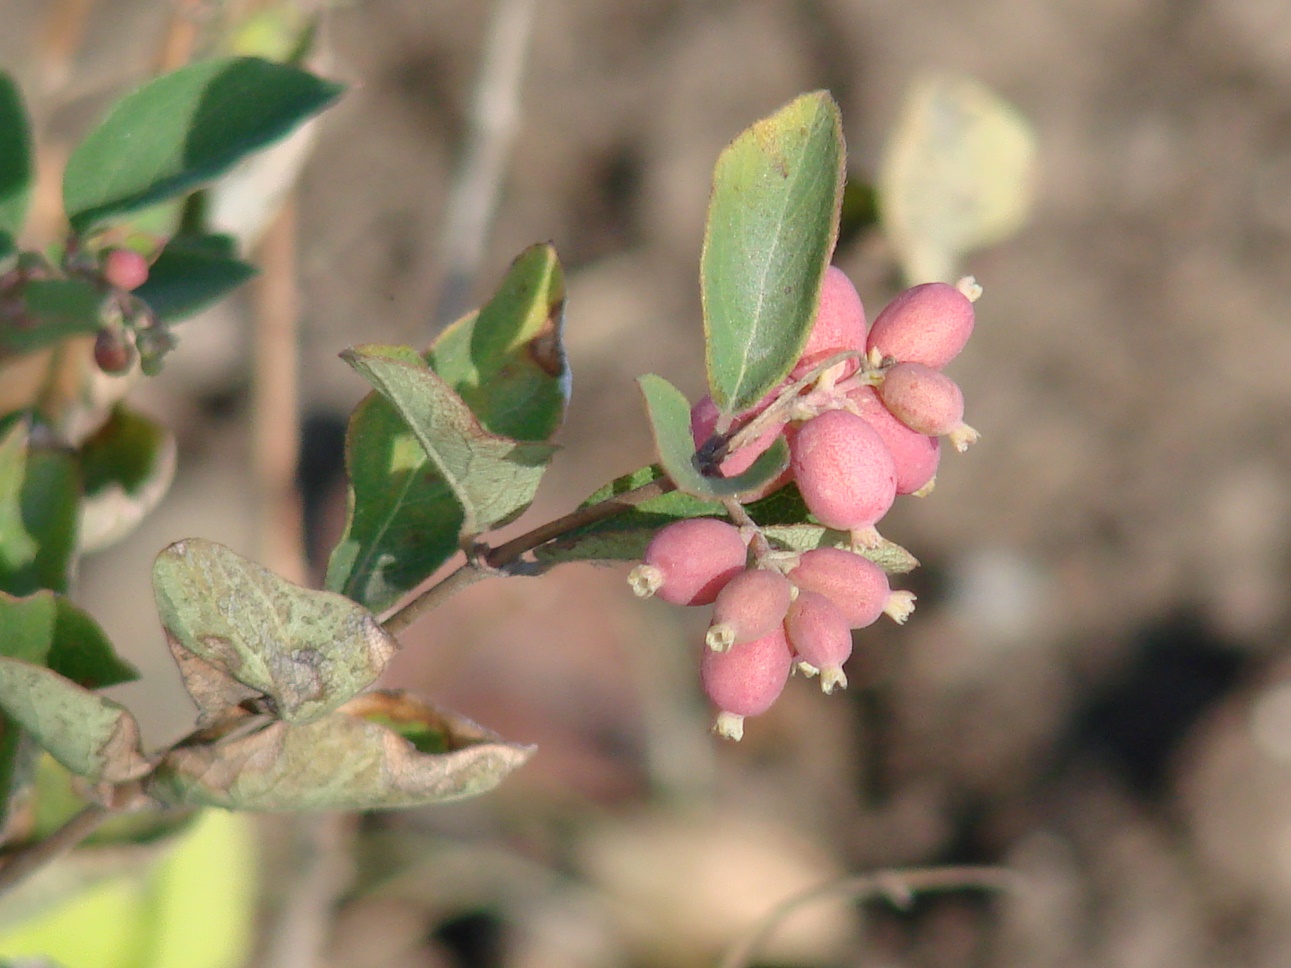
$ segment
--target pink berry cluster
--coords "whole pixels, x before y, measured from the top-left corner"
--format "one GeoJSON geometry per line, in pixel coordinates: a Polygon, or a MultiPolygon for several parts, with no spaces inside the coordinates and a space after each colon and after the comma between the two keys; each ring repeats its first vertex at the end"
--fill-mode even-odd
{"type": "Polygon", "coordinates": [[[718,409],[707,396],[692,408],[692,431],[701,459],[711,458],[712,472],[726,477],[741,473],[783,434],[790,447],[790,467],[770,484],[727,505],[735,525],[713,517],[676,521],[657,532],[628,580],[639,597],[656,596],[672,604],[714,606],[700,669],[705,691],[718,710],[714,731],[732,740],[742,738],[744,718],[765,712],[777,699],[794,669],[818,678],[824,693],[848,685],[842,666],[852,654],[852,631],[872,625],[883,613],[903,623],[915,608],[912,593],[890,589],[886,573],[863,553],[882,544],[876,526],[900,494],[926,495],[933,488],[943,436],[960,452],[978,437],[963,420],[963,393],[941,369],[961,351],[973,329],[978,285],[969,277],[955,285],[932,283],[912,287],[891,301],[869,327],[857,290],[843,272],[831,266],[824,277],[817,315],[803,352],[785,384],[722,429],[718,409]],[[825,527],[849,533],[846,547],[822,547],[800,553],[775,549],[741,505],[779,488],[793,480],[809,512],[825,527]]]}

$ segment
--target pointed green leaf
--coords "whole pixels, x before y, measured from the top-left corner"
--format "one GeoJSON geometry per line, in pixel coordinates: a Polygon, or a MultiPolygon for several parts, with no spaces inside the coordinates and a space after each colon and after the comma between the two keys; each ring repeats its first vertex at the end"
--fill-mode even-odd
{"type": "Polygon", "coordinates": [[[38,744],[68,769],[94,782],[120,783],[143,776],[151,768],[141,753],[138,726],[132,715],[120,705],[79,686],[51,670],[16,660],[0,657],[0,709],[30,733],[38,744]]]}
{"type": "Polygon", "coordinates": [[[646,402],[661,465],[680,491],[702,498],[730,497],[751,491],[770,481],[787,467],[789,458],[788,447],[783,438],[779,439],[744,472],[732,477],[706,477],[700,473],[694,461],[695,450],[690,421],[690,406],[682,393],[664,379],[651,373],[637,378],[646,402]]]}
{"type": "Polygon", "coordinates": [[[565,297],[563,273],[553,245],[548,243],[531,246],[515,260],[498,290],[488,304],[448,327],[431,347],[428,360],[433,370],[454,388],[489,432],[527,442],[546,442],[560,426],[568,399],[569,377],[561,335],[565,297]]]}
{"type": "Polygon", "coordinates": [[[711,396],[723,413],[738,413],[753,406],[788,374],[806,342],[819,297],[820,286],[836,240],[844,177],[844,146],[838,108],[826,92],[803,95],[745,131],[721,153],[715,169],[701,264],[701,278],[708,378],[711,396]]]}
{"type": "Polygon", "coordinates": [[[149,794],[170,804],[204,804],[242,810],[360,810],[420,806],[479,795],[488,791],[531,756],[533,747],[503,742],[494,734],[461,717],[445,713],[405,693],[376,693],[363,696],[342,710],[305,726],[275,722],[249,735],[221,743],[177,748],[166,755],[148,785],[149,794]],[[405,737],[404,733],[417,734],[418,742],[405,737]],[[419,747],[432,748],[438,752],[423,753],[419,747]]]}
{"type": "Polygon", "coordinates": [[[346,530],[330,557],[325,587],[380,613],[417,586],[457,551],[465,517],[460,504],[410,430],[387,400],[374,392],[362,401],[352,414],[346,439],[346,457],[350,491],[346,530]]]}
{"type": "Polygon", "coordinates": [[[322,717],[373,683],[397,649],[397,644],[368,611],[341,595],[299,587],[214,542],[192,538],[170,545],[158,557],[153,568],[153,585],[162,622],[172,646],[197,658],[201,663],[180,668],[190,692],[209,719],[221,712],[202,701],[211,694],[194,677],[213,672],[269,697],[282,720],[300,723],[322,717]]]}
{"type": "Polygon", "coordinates": [[[343,87],[288,66],[254,58],[234,57],[196,63],[155,79],[117,103],[103,123],[86,138],[69,159],[63,179],[64,206],[74,229],[82,233],[103,221],[185,193],[220,176],[246,156],[279,140],[338,97],[343,87]]]}
{"type": "Polygon", "coordinates": [[[0,655],[47,667],[83,687],[96,689],[138,679],[137,671],[117,655],[103,630],[91,616],[62,595],[47,590],[25,597],[16,597],[0,592],[0,629],[5,630],[0,642],[0,655]]]}
{"type": "Polygon", "coordinates": [[[999,242],[1016,232],[1028,218],[1034,192],[1036,147],[1034,136],[1025,118],[986,87],[969,78],[937,76],[925,78],[912,89],[893,132],[879,176],[879,201],[883,225],[899,254],[907,279],[912,282],[951,281],[959,274],[959,261],[966,252],[999,242]]]}
{"type": "MultiPolygon", "coordinates": [[[[458,550],[465,517],[457,497],[391,404],[375,393],[356,407],[347,436],[347,466],[350,478],[350,505],[345,534],[332,553],[325,586],[380,612],[423,581],[458,550]]],[[[426,354],[431,368],[460,395],[486,431],[527,443],[547,441],[561,423],[568,397],[569,377],[561,336],[564,296],[563,273],[552,245],[532,245],[516,259],[489,304],[448,327],[426,354]]]]}
{"type": "Polygon", "coordinates": [[[256,275],[258,271],[256,267],[209,243],[212,236],[177,236],[168,243],[151,267],[148,280],[133,293],[146,303],[161,322],[172,323],[188,318],[220,300],[256,275]]]}
{"type": "Polygon", "coordinates": [[[25,224],[34,177],[30,125],[19,87],[13,77],[6,71],[0,69],[0,232],[14,240],[20,235],[25,224]]]}
{"type": "Polygon", "coordinates": [[[13,420],[0,434],[0,591],[22,596],[45,588],[66,592],[76,549],[81,479],[74,455],[61,450],[28,447],[28,426],[25,420],[13,420]]]}
{"type": "Polygon", "coordinates": [[[101,428],[85,441],[79,452],[85,491],[80,518],[80,550],[87,553],[105,548],[127,535],[158,504],[169,488],[175,471],[176,449],[173,434],[165,426],[119,405],[101,428]]]}
{"type": "Polygon", "coordinates": [[[91,283],[80,279],[50,279],[29,281],[21,288],[27,325],[11,325],[0,327],[0,347],[18,353],[32,352],[55,344],[73,336],[94,334],[101,326],[104,294],[91,283]]]}
{"type": "Polygon", "coordinates": [[[462,537],[471,537],[514,519],[529,505],[555,449],[549,445],[519,441],[489,433],[454,390],[424,364],[416,353],[400,347],[369,346],[350,348],[341,355],[396,408],[464,510],[462,537]]]}

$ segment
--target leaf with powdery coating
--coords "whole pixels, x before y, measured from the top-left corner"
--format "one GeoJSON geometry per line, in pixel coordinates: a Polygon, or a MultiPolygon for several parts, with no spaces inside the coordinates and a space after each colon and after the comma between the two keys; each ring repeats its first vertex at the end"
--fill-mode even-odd
{"type": "Polygon", "coordinates": [[[306,723],[326,715],[372,684],[399,646],[368,611],[340,594],[307,589],[293,584],[219,544],[201,539],[186,539],[163,550],[154,564],[153,583],[161,619],[172,647],[191,654],[197,661],[180,664],[189,691],[202,707],[205,721],[211,721],[232,699],[225,680],[233,680],[271,699],[278,716],[291,723],[306,723]]]}
{"type": "Polygon", "coordinates": [[[836,241],[843,186],[845,150],[838,107],[825,91],[806,93],[741,133],[721,154],[715,166],[701,261],[701,282],[708,381],[711,395],[722,414],[735,414],[752,407],[787,376],[805,345],[817,308],[822,280],[836,241]]]}
{"type": "Polygon", "coordinates": [[[69,770],[94,782],[121,783],[141,777],[149,771],[150,765],[141,753],[139,729],[134,717],[120,705],[81,687],[48,669],[0,656],[0,709],[30,733],[38,744],[69,770]]]}
{"type": "Polygon", "coordinates": [[[528,507],[554,452],[552,445],[517,440],[487,432],[461,397],[413,351],[405,347],[370,346],[353,347],[340,354],[394,406],[464,510],[462,538],[469,538],[514,519],[528,507]]]}
{"type": "Polygon", "coordinates": [[[215,744],[176,748],[167,754],[149,782],[147,793],[168,804],[181,805],[202,804],[242,810],[360,810],[422,806],[486,793],[532,755],[533,747],[508,743],[463,717],[447,713],[403,692],[376,692],[363,695],[327,717],[301,726],[276,721],[251,734],[215,744]]]}

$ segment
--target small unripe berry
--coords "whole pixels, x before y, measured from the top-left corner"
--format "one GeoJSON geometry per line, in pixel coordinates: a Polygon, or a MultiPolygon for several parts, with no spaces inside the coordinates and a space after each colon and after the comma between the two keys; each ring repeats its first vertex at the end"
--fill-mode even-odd
{"type": "Polygon", "coordinates": [[[800,589],[825,595],[837,606],[852,630],[868,627],[885,613],[901,624],[913,612],[914,596],[907,592],[892,592],[886,572],[867,558],[849,551],[835,548],[820,548],[803,553],[798,563],[788,574],[789,581],[800,589]]]}
{"type": "Polygon", "coordinates": [[[735,576],[724,586],[715,599],[712,623],[706,635],[706,644],[714,651],[726,651],[734,645],[760,638],[772,632],[783,620],[790,604],[792,585],[781,572],[767,569],[752,569],[735,576]]]}
{"type": "Polygon", "coordinates": [[[937,437],[921,434],[909,428],[894,416],[882,403],[874,387],[862,386],[848,393],[848,398],[853,410],[870,424],[883,440],[893,457],[896,470],[896,494],[926,494],[935,478],[940,456],[940,443],[937,437]]]}
{"type": "Polygon", "coordinates": [[[738,529],[731,524],[712,518],[694,518],[675,522],[664,527],[655,535],[646,550],[643,562],[630,572],[628,580],[636,595],[643,598],[656,596],[672,604],[685,605],[704,605],[712,603],[723,586],[746,567],[747,549],[738,529]]]}
{"type": "Polygon", "coordinates": [[[130,249],[111,249],[103,257],[102,270],[104,278],[113,286],[121,290],[130,291],[139,287],[147,280],[149,273],[149,265],[144,256],[130,249]]]}
{"type": "Polygon", "coordinates": [[[894,459],[880,436],[865,420],[849,412],[836,410],[818,415],[802,425],[790,441],[792,471],[808,510],[826,527],[854,532],[854,536],[875,540],[874,524],[890,509],[896,494],[896,474],[894,459]]]}
{"type": "Polygon", "coordinates": [[[841,667],[851,655],[853,643],[847,619],[839,607],[826,595],[806,590],[800,592],[791,605],[784,621],[786,636],[797,657],[799,668],[808,675],[821,674],[820,686],[823,692],[830,693],[837,687],[847,688],[847,679],[841,667]]]}
{"type": "MultiPolygon", "coordinates": [[[[823,279],[817,313],[809,336],[800,359],[791,372],[791,378],[796,379],[829,357],[844,351],[864,352],[866,348],[866,319],[864,307],[853,284],[843,271],[831,265],[826,271],[823,279]]],[[[841,376],[851,375],[859,368],[859,362],[851,359],[842,370],[841,376]]]]}
{"type": "Polygon", "coordinates": [[[919,433],[938,436],[949,435],[956,448],[962,451],[978,437],[977,432],[963,423],[964,402],[962,392],[953,380],[939,371],[921,363],[903,362],[889,368],[878,390],[879,397],[892,414],[906,426],[919,433]]]}
{"type": "Polygon", "coordinates": [[[127,372],[133,365],[137,355],[134,347],[125,333],[109,328],[101,328],[96,335],[93,352],[96,365],[105,373],[117,375],[127,372]]]}
{"type": "Polygon", "coordinates": [[[771,707],[784,688],[792,668],[792,654],[782,627],[761,638],[739,644],[725,652],[704,651],[700,666],[701,678],[705,692],[719,711],[714,730],[726,738],[738,741],[743,735],[743,718],[761,714],[771,707]]]}
{"type": "Polygon", "coordinates": [[[900,294],[887,305],[875,320],[868,337],[867,347],[872,350],[877,349],[882,357],[892,357],[900,361],[918,362],[939,369],[952,360],[962,350],[973,330],[975,316],[972,302],[958,287],[937,282],[918,285],[900,294]]]}

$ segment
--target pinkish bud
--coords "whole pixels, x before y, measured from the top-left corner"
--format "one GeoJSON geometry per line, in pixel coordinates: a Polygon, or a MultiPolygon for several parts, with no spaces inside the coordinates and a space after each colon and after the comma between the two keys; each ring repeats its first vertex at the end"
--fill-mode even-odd
{"type": "MultiPolygon", "coordinates": [[[[753,442],[734,453],[729,453],[720,464],[721,476],[730,477],[743,473],[780,437],[785,422],[781,421],[770,426],[753,442]]],[[[711,437],[716,428],[719,412],[710,395],[705,395],[691,408],[691,430],[696,446],[700,446],[711,437]]],[[[774,391],[744,414],[738,424],[746,424],[775,400],[774,391]]]]}
{"type": "Polygon", "coordinates": [[[778,627],[765,637],[736,645],[726,652],[704,651],[700,666],[700,672],[705,692],[719,711],[714,730],[726,738],[738,741],[743,735],[743,718],[761,714],[771,707],[784,688],[792,667],[792,655],[782,627],[778,627]]]}
{"type": "MultiPolygon", "coordinates": [[[[829,357],[844,351],[864,352],[866,348],[866,317],[862,302],[853,284],[843,271],[831,265],[824,275],[817,312],[810,334],[799,361],[789,375],[795,380],[829,357]]],[[[840,375],[849,376],[859,368],[859,361],[852,360],[847,363],[840,375]]]]}
{"type": "Polygon", "coordinates": [[[879,398],[876,390],[870,386],[862,386],[847,394],[853,410],[879,434],[893,456],[896,472],[896,494],[924,493],[934,479],[939,464],[940,444],[938,439],[912,430],[891,414],[879,398]]]}
{"type": "Polygon", "coordinates": [[[902,624],[913,610],[913,596],[906,592],[891,592],[887,575],[878,565],[863,556],[838,548],[820,548],[803,553],[797,565],[788,573],[789,581],[800,589],[825,595],[837,606],[852,629],[868,628],[882,614],[886,613],[902,624]]]}
{"type": "Polygon", "coordinates": [[[958,287],[938,282],[918,285],[900,294],[887,305],[875,320],[868,337],[868,348],[879,352],[882,357],[921,363],[939,370],[960,353],[972,332],[975,318],[973,303],[958,287]]]}
{"type": "Polygon", "coordinates": [[[830,693],[837,687],[847,688],[847,680],[841,668],[851,655],[853,643],[847,618],[830,597],[820,593],[802,590],[790,606],[784,621],[786,636],[797,657],[799,668],[809,675],[821,674],[820,686],[823,692],[830,693]]]}
{"type": "Polygon", "coordinates": [[[630,572],[628,580],[635,593],[642,598],[656,596],[672,604],[685,605],[703,605],[712,603],[723,586],[746,567],[747,549],[738,529],[726,522],[711,518],[694,518],[675,522],[666,526],[655,535],[647,548],[643,562],[630,572]]]}
{"type": "Polygon", "coordinates": [[[149,265],[144,256],[130,249],[111,249],[103,257],[102,272],[105,279],[113,286],[121,290],[130,291],[139,287],[147,280],[149,273],[149,265]]]}
{"type": "Polygon", "coordinates": [[[896,495],[896,475],[894,459],[878,433],[863,419],[847,411],[835,410],[818,415],[802,425],[791,439],[791,469],[808,510],[827,527],[859,533],[873,532],[873,526],[891,507],[896,495]]]}
{"type": "Polygon", "coordinates": [[[963,423],[964,400],[961,390],[953,380],[937,370],[920,363],[904,362],[889,368],[877,392],[883,403],[899,421],[918,433],[933,435],[949,435],[958,450],[963,450],[977,438],[977,432],[963,423]]]}
{"type": "Polygon", "coordinates": [[[790,582],[781,572],[766,569],[753,569],[734,576],[716,596],[712,622],[706,636],[706,644],[714,651],[725,651],[735,645],[765,636],[779,626],[789,608],[792,589],[790,582]]]}

